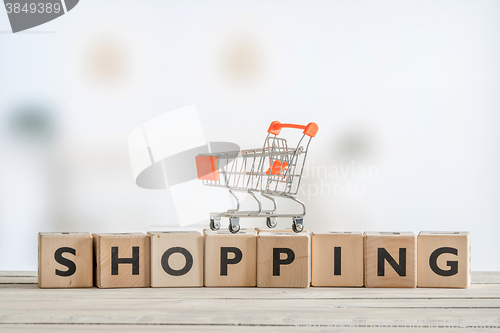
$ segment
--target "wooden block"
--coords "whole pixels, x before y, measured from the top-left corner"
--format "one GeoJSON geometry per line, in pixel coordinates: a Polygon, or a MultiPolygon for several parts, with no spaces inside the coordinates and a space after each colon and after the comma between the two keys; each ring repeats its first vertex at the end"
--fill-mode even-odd
{"type": "Polygon", "coordinates": [[[261,231],[257,238],[257,287],[309,287],[311,274],[310,237],[309,232],[305,230],[300,233],[265,231],[261,231]]]}
{"type": "Polygon", "coordinates": [[[364,283],[363,252],[363,232],[322,232],[312,234],[312,286],[332,286],[355,287],[362,287],[364,283]]]}
{"type": "Polygon", "coordinates": [[[415,235],[411,232],[365,232],[364,246],[365,282],[365,287],[398,287],[415,288],[417,280],[416,245],[417,244],[415,235]]]}
{"type": "Polygon", "coordinates": [[[97,287],[102,288],[141,287],[150,287],[150,240],[147,235],[140,233],[109,233],[107,234],[93,234],[95,259],[94,282],[97,287]]]}
{"type": "Polygon", "coordinates": [[[40,288],[65,288],[92,287],[92,237],[89,233],[69,232],[48,232],[48,233],[38,233],[38,283],[40,288]]]}
{"type": "Polygon", "coordinates": [[[216,232],[209,230],[204,230],[205,242],[205,258],[204,285],[207,287],[256,287],[256,232],[252,229],[241,229],[238,233],[232,234],[226,230],[220,230],[216,232]]]}
{"type": "Polygon", "coordinates": [[[169,231],[165,232],[148,232],[151,242],[151,287],[192,287],[203,286],[203,237],[201,233],[194,231],[169,231]]]}
{"type": "Polygon", "coordinates": [[[261,233],[262,232],[287,232],[294,233],[294,231],[290,228],[276,229],[264,228],[260,228],[256,227],[255,230],[257,233],[257,235],[261,233]]]}
{"type": "Polygon", "coordinates": [[[466,288],[470,286],[471,279],[470,252],[470,232],[437,232],[421,231],[417,237],[418,261],[418,287],[466,288]]]}

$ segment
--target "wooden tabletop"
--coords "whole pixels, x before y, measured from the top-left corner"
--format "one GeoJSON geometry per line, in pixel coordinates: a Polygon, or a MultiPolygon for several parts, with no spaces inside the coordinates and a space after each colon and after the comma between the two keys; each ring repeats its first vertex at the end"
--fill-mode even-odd
{"type": "Polygon", "coordinates": [[[281,332],[289,331],[320,332],[345,332],[372,331],[380,326],[391,327],[390,332],[415,332],[410,326],[427,330],[431,327],[439,327],[439,332],[455,331],[460,328],[474,330],[479,326],[485,331],[498,331],[500,327],[500,272],[473,272],[472,286],[467,289],[430,289],[312,288],[302,289],[286,288],[146,288],[124,289],[39,289],[36,283],[36,272],[0,272],[0,332],[67,331],[78,332],[100,330],[108,332],[154,331],[207,332],[232,331],[258,331],[281,332]]]}

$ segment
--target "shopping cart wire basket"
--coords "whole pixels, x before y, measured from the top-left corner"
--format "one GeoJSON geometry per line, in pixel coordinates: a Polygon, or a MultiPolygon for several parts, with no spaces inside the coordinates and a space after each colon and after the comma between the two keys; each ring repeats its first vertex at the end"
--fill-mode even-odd
{"type": "Polygon", "coordinates": [[[303,218],[306,213],[306,208],[304,203],[295,198],[299,188],[305,161],[309,148],[309,144],[318,131],[318,125],[312,122],[307,125],[283,124],[275,120],[270,126],[262,148],[238,151],[215,153],[199,154],[196,159],[198,179],[202,180],[203,185],[228,188],[230,193],[236,200],[236,208],[226,212],[210,213],[210,228],[217,231],[221,225],[221,217],[229,218],[229,231],[236,234],[240,228],[240,217],[265,217],[268,228],[274,228],[277,223],[277,218],[292,218],[292,230],[300,233],[303,229],[303,218]],[[277,197],[291,200],[299,204],[302,209],[302,213],[294,214],[277,213],[277,197]],[[249,193],[256,201],[258,205],[258,210],[252,211],[240,211],[240,202],[234,191],[243,191],[249,193]],[[283,128],[303,129],[303,134],[295,148],[289,148],[286,139],[279,136],[283,128]],[[255,194],[260,192],[261,196],[271,201],[273,208],[264,211],[262,203],[255,194]]]}

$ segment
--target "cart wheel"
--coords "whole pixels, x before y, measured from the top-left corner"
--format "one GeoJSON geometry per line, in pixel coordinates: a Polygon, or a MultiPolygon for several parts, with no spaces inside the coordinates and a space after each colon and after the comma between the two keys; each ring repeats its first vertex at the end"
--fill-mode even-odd
{"type": "Polygon", "coordinates": [[[221,220],[215,221],[215,219],[211,218],[210,221],[210,228],[212,231],[216,231],[220,229],[221,226],[220,221],[221,220]]]}
{"type": "Polygon", "coordinates": [[[303,224],[303,218],[299,217],[295,217],[293,218],[292,229],[295,233],[299,233],[304,229],[303,224]]]}
{"type": "Polygon", "coordinates": [[[233,225],[231,222],[228,227],[229,231],[234,234],[238,232],[240,230],[240,226],[239,224],[233,225]]]}
{"type": "Polygon", "coordinates": [[[238,232],[240,230],[239,217],[230,217],[229,220],[229,224],[228,228],[230,232],[234,234],[238,232]]]}
{"type": "Polygon", "coordinates": [[[277,225],[277,219],[273,217],[267,217],[266,220],[266,224],[268,228],[275,228],[277,225]]]}

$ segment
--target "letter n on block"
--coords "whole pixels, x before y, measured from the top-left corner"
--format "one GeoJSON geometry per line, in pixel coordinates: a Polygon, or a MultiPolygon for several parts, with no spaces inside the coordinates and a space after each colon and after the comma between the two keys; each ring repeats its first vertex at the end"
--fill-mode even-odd
{"type": "Polygon", "coordinates": [[[417,244],[415,235],[411,232],[365,232],[364,236],[365,276],[365,287],[377,287],[396,288],[400,287],[415,288],[417,281],[417,244]]]}
{"type": "Polygon", "coordinates": [[[169,231],[165,232],[148,232],[151,240],[151,287],[192,287],[203,286],[203,237],[200,232],[192,231],[169,231]]]}
{"type": "Polygon", "coordinates": [[[226,230],[220,230],[215,232],[210,230],[204,230],[205,240],[205,267],[204,286],[209,287],[256,287],[256,231],[252,229],[241,229],[238,233],[233,234],[226,230]]]}
{"type": "Polygon", "coordinates": [[[46,233],[39,233],[38,238],[38,282],[40,288],[73,288],[92,287],[92,238],[89,233],[67,232],[50,232],[46,233]]]}
{"type": "Polygon", "coordinates": [[[122,233],[110,234],[93,234],[95,259],[94,282],[97,287],[102,288],[150,287],[150,240],[147,235],[140,233],[122,233]]]}
{"type": "Polygon", "coordinates": [[[437,232],[421,231],[418,237],[418,287],[464,288],[467,288],[470,284],[471,279],[470,264],[470,232],[437,232]]]}
{"type": "Polygon", "coordinates": [[[304,230],[300,233],[288,232],[264,231],[259,232],[257,243],[257,287],[300,287],[304,288],[309,287],[310,283],[311,272],[310,237],[309,232],[304,230]]]}

